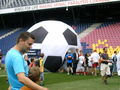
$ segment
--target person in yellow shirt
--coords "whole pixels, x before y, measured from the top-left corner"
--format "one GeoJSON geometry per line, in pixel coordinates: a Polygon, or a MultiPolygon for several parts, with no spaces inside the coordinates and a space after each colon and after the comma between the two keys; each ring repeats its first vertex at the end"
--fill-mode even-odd
{"type": "Polygon", "coordinates": [[[41,53],[40,55],[40,59],[39,63],[40,67],[40,85],[43,86],[44,86],[44,82],[43,84],[44,78],[44,53],[41,53]]]}

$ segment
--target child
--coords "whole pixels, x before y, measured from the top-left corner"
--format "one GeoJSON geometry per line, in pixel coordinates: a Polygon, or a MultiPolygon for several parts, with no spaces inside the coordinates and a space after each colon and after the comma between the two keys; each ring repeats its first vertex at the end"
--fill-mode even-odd
{"type": "Polygon", "coordinates": [[[43,85],[44,77],[44,63],[43,65],[44,58],[43,60],[44,56],[44,53],[41,53],[40,56],[40,63],[39,61],[40,65],[40,85],[43,86],[44,84],[43,85]]]}
{"type": "MultiPolygon", "coordinates": [[[[29,71],[29,75],[28,76],[32,81],[38,84],[40,83],[40,77],[39,79],[40,73],[39,67],[32,66],[34,67],[30,67],[29,71]]],[[[32,89],[25,86],[24,86],[20,89],[23,90],[32,90],[32,89]]]]}
{"type": "Polygon", "coordinates": [[[31,63],[29,64],[29,68],[35,66],[36,66],[35,63],[35,58],[31,58],[31,63]]]}

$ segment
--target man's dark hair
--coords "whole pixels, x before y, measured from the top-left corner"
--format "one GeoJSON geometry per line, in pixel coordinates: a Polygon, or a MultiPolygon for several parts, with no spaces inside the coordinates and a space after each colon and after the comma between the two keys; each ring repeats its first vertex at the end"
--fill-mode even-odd
{"type": "Polygon", "coordinates": [[[34,58],[29,59],[31,60],[32,63],[34,60],[34,58]]]}
{"type": "Polygon", "coordinates": [[[114,53],[117,53],[117,51],[114,51],[114,53]]]}
{"type": "Polygon", "coordinates": [[[103,50],[105,51],[107,48],[108,47],[104,47],[103,50]]]}
{"type": "Polygon", "coordinates": [[[19,36],[17,40],[17,43],[19,43],[19,40],[22,39],[25,41],[30,37],[31,38],[34,40],[35,40],[34,34],[33,36],[31,33],[27,32],[22,32],[19,36]]]}

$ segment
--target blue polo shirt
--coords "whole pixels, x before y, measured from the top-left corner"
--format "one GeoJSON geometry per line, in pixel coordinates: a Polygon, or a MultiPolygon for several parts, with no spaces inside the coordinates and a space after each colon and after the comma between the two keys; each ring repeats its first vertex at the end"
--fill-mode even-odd
{"type": "Polygon", "coordinates": [[[72,57],[73,59],[74,57],[75,56],[71,53],[69,53],[66,55],[67,61],[67,63],[72,63],[73,61],[72,57]],[[69,59],[69,57],[70,57],[70,58],[69,59]]]}
{"type": "Polygon", "coordinates": [[[10,85],[12,89],[10,90],[21,90],[19,89],[25,85],[20,82],[19,81],[17,77],[17,74],[23,72],[24,72],[27,77],[28,73],[28,66],[21,53],[18,51],[14,49],[10,49],[7,54],[5,58],[6,69],[8,76],[8,80],[10,85]]]}

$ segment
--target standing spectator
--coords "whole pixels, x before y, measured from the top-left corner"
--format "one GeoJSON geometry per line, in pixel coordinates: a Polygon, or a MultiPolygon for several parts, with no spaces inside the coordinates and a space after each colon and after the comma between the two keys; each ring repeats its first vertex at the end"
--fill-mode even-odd
{"type": "Polygon", "coordinates": [[[79,56],[79,61],[77,65],[76,73],[79,75],[79,73],[84,73],[82,74],[86,75],[85,70],[85,58],[82,52],[79,56]]]}
{"type": "Polygon", "coordinates": [[[39,67],[40,67],[40,62],[39,58],[36,58],[35,63],[36,66],[39,67]]]}
{"type": "Polygon", "coordinates": [[[97,53],[95,49],[94,51],[91,55],[91,59],[93,72],[94,75],[97,76],[97,69],[100,57],[98,53],[97,53]]]}
{"type": "Polygon", "coordinates": [[[43,86],[44,85],[43,80],[44,82],[44,53],[41,53],[40,56],[39,64],[40,62],[39,66],[40,64],[40,85],[43,86]]]}
{"type": "Polygon", "coordinates": [[[26,76],[28,76],[29,68],[27,62],[28,58],[26,52],[24,55],[23,53],[24,63],[24,67],[26,71],[26,74],[25,72],[26,76]]]}
{"type": "Polygon", "coordinates": [[[117,55],[117,68],[118,76],[120,76],[120,51],[117,55]]]}
{"type": "Polygon", "coordinates": [[[103,48],[103,53],[101,55],[101,59],[100,60],[101,64],[100,68],[101,72],[102,80],[104,84],[108,84],[107,81],[108,77],[110,77],[111,73],[110,72],[110,68],[108,64],[110,62],[107,52],[107,48],[105,48],[107,47],[103,48]]]}
{"type": "Polygon", "coordinates": [[[88,70],[89,74],[92,74],[93,76],[92,67],[92,63],[93,65],[91,58],[91,53],[89,53],[88,58],[88,70]]]}
{"type": "Polygon", "coordinates": [[[33,58],[35,57],[31,58],[31,63],[30,61],[29,67],[37,66],[35,64],[35,58],[33,58]]]}
{"type": "Polygon", "coordinates": [[[29,66],[30,62],[27,54],[26,52],[23,56],[25,60],[26,61],[28,66],[29,66]]]}
{"type": "Polygon", "coordinates": [[[71,51],[69,50],[67,54],[66,53],[67,66],[67,75],[71,74],[70,73],[70,70],[73,75],[73,67],[72,69],[73,65],[73,61],[74,57],[71,51]]]}
{"type": "Polygon", "coordinates": [[[112,65],[112,69],[111,73],[113,73],[117,72],[117,68],[116,64],[117,60],[117,51],[114,51],[114,55],[113,53],[111,60],[112,58],[113,64],[112,65]]]}
{"type": "Polygon", "coordinates": [[[47,90],[47,88],[42,87],[38,85],[28,78],[28,73],[26,69],[28,66],[26,68],[26,64],[23,62],[25,61],[23,57],[23,54],[29,51],[32,46],[32,43],[33,45],[35,39],[33,35],[31,33],[27,32],[22,32],[24,33],[21,33],[17,40],[17,42],[15,46],[8,51],[6,56],[5,59],[6,69],[8,76],[8,80],[10,85],[9,89],[14,90],[20,90],[21,87],[26,86],[34,90],[47,90]]]}
{"type": "Polygon", "coordinates": [[[0,51],[0,71],[2,67],[2,55],[3,57],[2,53],[1,48],[0,51]]]}
{"type": "Polygon", "coordinates": [[[85,71],[88,72],[89,66],[88,67],[90,53],[87,52],[84,56],[85,56],[85,63],[86,67],[85,65],[85,71]]]}
{"type": "Polygon", "coordinates": [[[79,49],[76,49],[75,53],[73,53],[74,57],[73,64],[73,74],[74,72],[76,75],[76,70],[79,59],[79,49]]]}

